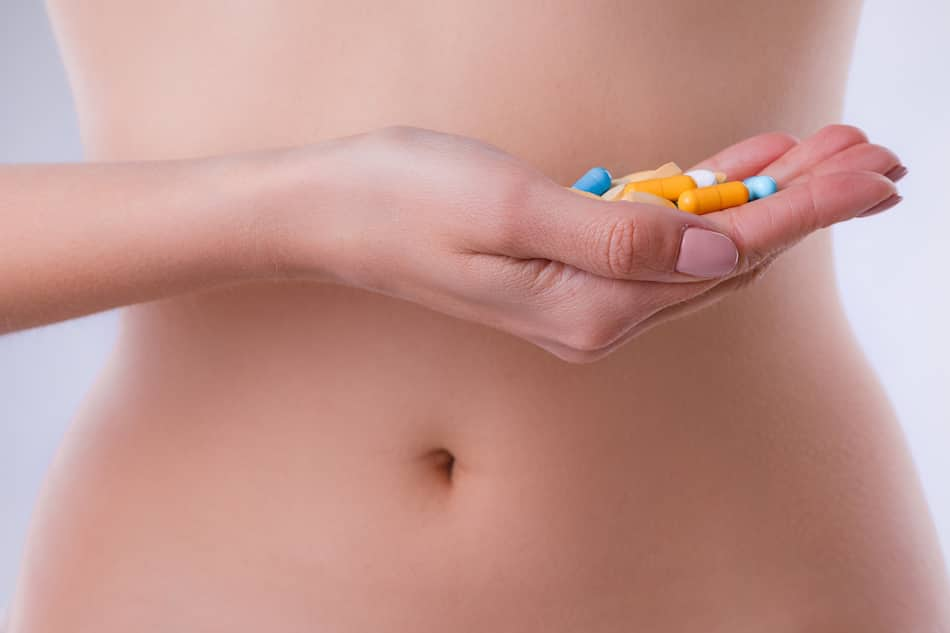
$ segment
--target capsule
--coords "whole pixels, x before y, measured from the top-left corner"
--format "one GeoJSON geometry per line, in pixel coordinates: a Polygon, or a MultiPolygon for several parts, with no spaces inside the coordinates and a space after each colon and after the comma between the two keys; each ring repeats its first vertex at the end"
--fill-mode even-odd
{"type": "Polygon", "coordinates": [[[684,191],[678,198],[677,205],[680,210],[699,215],[741,205],[749,201],[749,189],[740,181],[731,181],[716,185],[684,191]]]}
{"type": "Polygon", "coordinates": [[[593,167],[573,184],[572,188],[589,192],[599,196],[605,193],[611,186],[611,176],[605,168],[601,167],[593,167]]]}
{"type": "Polygon", "coordinates": [[[682,174],[682,171],[675,162],[668,162],[653,170],[649,170],[634,172],[612,180],[612,187],[602,196],[608,200],[620,200],[625,185],[631,182],[671,177],[682,174]]]}
{"type": "Polygon", "coordinates": [[[653,194],[671,200],[676,200],[683,192],[697,187],[695,181],[687,175],[683,174],[666,178],[652,179],[628,183],[621,192],[621,198],[631,192],[640,192],[653,194]]]}

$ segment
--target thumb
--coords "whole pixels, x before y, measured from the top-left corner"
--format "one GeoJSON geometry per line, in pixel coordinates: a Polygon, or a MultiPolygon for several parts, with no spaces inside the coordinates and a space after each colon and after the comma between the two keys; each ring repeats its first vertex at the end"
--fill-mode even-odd
{"type": "Polygon", "coordinates": [[[739,254],[734,242],[711,222],[699,216],[655,205],[625,201],[608,201],[580,195],[552,182],[524,198],[524,206],[509,221],[503,254],[520,258],[539,258],[562,262],[605,278],[670,282],[685,282],[728,276],[737,265],[739,254]]]}

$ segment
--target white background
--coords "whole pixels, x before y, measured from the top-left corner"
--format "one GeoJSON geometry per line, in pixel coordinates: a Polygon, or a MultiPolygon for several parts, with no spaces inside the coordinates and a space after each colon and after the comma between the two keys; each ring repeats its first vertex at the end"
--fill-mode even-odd
{"type": "MultiPolygon", "coordinates": [[[[950,3],[946,0],[867,0],[860,26],[844,121],[866,128],[872,138],[897,150],[911,170],[900,186],[905,202],[892,212],[835,229],[837,271],[847,312],[868,356],[898,409],[946,551],[950,551],[950,372],[950,177],[950,3]]],[[[112,312],[0,337],[0,610],[10,599],[29,516],[46,469],[73,411],[103,362],[115,335],[116,315],[112,312]]],[[[82,152],[67,82],[39,0],[2,0],[0,11],[0,162],[81,160],[82,152]]]]}

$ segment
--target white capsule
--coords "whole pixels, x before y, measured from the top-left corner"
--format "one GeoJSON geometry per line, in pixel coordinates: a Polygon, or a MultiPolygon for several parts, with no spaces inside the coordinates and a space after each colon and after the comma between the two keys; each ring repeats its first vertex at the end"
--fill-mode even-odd
{"type": "Polygon", "coordinates": [[[716,175],[713,171],[700,169],[685,172],[684,175],[689,176],[696,184],[698,188],[707,187],[717,184],[717,179],[716,175]]]}

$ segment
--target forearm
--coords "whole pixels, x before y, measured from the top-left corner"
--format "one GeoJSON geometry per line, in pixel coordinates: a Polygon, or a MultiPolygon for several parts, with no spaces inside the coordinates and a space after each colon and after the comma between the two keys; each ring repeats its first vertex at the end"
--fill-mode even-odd
{"type": "Polygon", "coordinates": [[[276,167],[268,159],[249,155],[169,161],[0,166],[0,333],[36,326],[116,307],[271,274],[275,265],[268,227],[269,195],[280,185],[276,167]]]}

